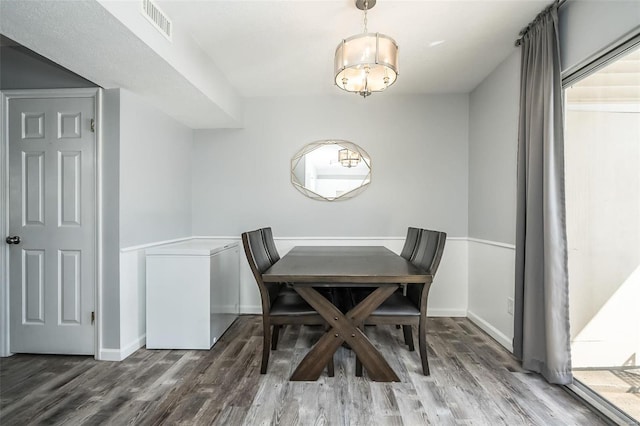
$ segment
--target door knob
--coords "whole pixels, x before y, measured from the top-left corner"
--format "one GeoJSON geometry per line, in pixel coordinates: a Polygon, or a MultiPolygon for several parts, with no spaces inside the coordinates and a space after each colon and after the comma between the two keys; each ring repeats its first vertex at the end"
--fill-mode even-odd
{"type": "Polygon", "coordinates": [[[18,236],[8,236],[6,239],[6,243],[9,244],[20,244],[21,240],[22,239],[18,236]]]}

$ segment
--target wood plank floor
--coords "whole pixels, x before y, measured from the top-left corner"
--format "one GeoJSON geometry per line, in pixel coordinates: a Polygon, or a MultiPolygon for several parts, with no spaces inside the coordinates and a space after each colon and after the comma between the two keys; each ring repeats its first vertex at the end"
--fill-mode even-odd
{"type": "Polygon", "coordinates": [[[99,362],[87,357],[30,355],[17,355],[0,360],[0,425],[56,424],[75,425],[115,424],[155,425],[159,424],[282,425],[524,425],[600,425],[604,423],[559,387],[548,385],[540,376],[523,371],[507,351],[464,318],[429,318],[429,334],[431,377],[422,376],[418,352],[408,352],[402,342],[402,332],[390,326],[367,327],[367,332],[401,378],[402,383],[376,383],[354,376],[355,357],[348,349],[340,348],[335,356],[336,374],[332,379],[324,375],[316,382],[289,382],[288,377],[312,344],[323,333],[320,327],[288,327],[283,330],[278,350],[272,352],[268,373],[260,376],[261,324],[258,316],[242,316],[210,351],[160,350],[140,350],[122,362],[99,362]]]}

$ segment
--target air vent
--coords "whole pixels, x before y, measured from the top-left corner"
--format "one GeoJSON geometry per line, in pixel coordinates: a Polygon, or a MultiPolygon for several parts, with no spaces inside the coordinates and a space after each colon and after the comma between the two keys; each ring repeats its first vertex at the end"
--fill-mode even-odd
{"type": "Polygon", "coordinates": [[[171,41],[172,31],[172,23],[164,13],[150,0],[142,0],[142,13],[167,39],[171,41]]]}

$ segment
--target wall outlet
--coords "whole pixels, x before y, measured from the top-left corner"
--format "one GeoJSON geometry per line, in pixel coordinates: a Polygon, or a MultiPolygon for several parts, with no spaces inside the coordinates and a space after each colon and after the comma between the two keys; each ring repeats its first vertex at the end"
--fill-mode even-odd
{"type": "Polygon", "coordinates": [[[507,298],[507,312],[509,315],[513,315],[514,313],[514,299],[512,298],[507,298]]]}

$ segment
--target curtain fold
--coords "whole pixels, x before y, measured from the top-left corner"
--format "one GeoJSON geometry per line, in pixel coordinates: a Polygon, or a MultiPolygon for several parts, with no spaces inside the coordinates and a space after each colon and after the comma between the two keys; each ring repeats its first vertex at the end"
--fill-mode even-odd
{"type": "Polygon", "coordinates": [[[565,214],[563,105],[558,34],[557,1],[543,11],[524,32],[522,39],[520,111],[519,123],[516,240],[516,277],[514,327],[514,353],[522,362],[523,368],[540,373],[551,383],[565,384],[572,383],[570,347],[567,254],[565,214]]]}

